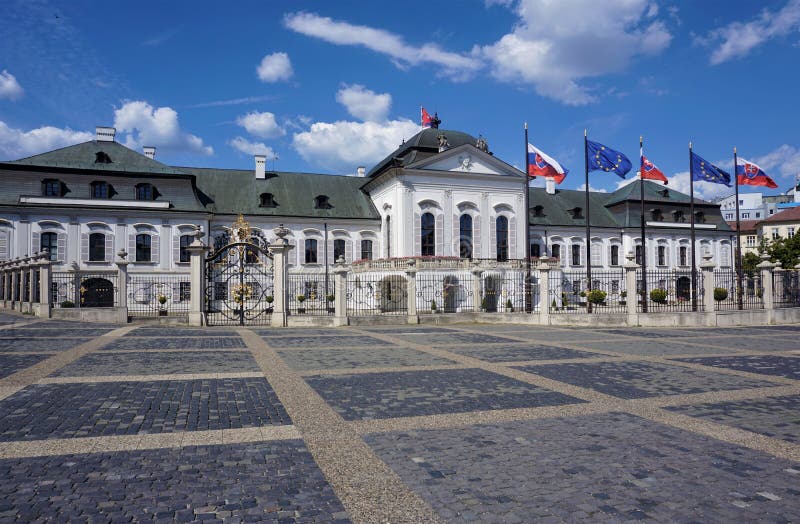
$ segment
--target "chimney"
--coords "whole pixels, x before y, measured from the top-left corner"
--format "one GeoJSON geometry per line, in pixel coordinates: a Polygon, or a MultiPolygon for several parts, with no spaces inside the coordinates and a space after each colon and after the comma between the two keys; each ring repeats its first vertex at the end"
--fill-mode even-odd
{"type": "Polygon", "coordinates": [[[360,166],[358,167],[357,168],[357,177],[365,177],[366,175],[366,170],[364,166],[360,166]]]}
{"type": "Polygon", "coordinates": [[[552,195],[556,194],[555,193],[555,181],[554,177],[545,177],[546,187],[546,193],[552,195]]]}
{"type": "Polygon", "coordinates": [[[155,158],[156,147],[152,146],[144,146],[143,148],[143,152],[145,156],[151,160],[155,158]]]}
{"type": "Polygon", "coordinates": [[[266,171],[266,155],[254,155],[255,163],[255,175],[256,179],[266,179],[265,173],[266,171]]]}
{"type": "Polygon", "coordinates": [[[112,127],[102,127],[98,126],[96,129],[96,141],[101,142],[115,142],[115,134],[116,130],[112,127]]]}

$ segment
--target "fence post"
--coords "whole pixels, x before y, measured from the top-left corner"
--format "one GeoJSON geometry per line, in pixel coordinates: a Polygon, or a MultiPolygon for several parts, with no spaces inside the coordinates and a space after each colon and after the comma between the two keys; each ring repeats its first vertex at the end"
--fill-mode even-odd
{"type": "Polygon", "coordinates": [[[762,257],[763,261],[756,266],[759,269],[762,283],[762,298],[765,311],[767,312],[768,322],[771,325],[774,321],[774,311],[773,288],[773,272],[777,266],[768,260],[768,255],[764,254],[762,257]]]}
{"type": "Polygon", "coordinates": [[[285,237],[290,231],[281,224],[272,230],[277,237],[276,241],[269,245],[268,249],[273,256],[273,267],[274,307],[271,319],[271,325],[274,327],[283,327],[287,325],[287,283],[288,267],[287,262],[288,252],[292,249],[285,237]]]}
{"type": "Polygon", "coordinates": [[[483,270],[479,267],[479,263],[475,262],[475,266],[471,269],[472,277],[473,308],[476,313],[482,312],[482,305],[483,299],[481,291],[482,291],[482,278],[483,270]]]}
{"type": "Polygon", "coordinates": [[[205,325],[203,306],[206,294],[205,289],[206,280],[205,275],[206,266],[205,261],[205,255],[209,248],[202,241],[202,232],[198,226],[194,234],[195,238],[190,245],[186,248],[190,256],[190,301],[188,319],[189,326],[201,326],[205,325]]]}
{"type": "Polygon", "coordinates": [[[15,285],[15,289],[16,309],[22,313],[22,307],[24,295],[23,286],[23,278],[22,260],[18,257],[16,261],[15,276],[16,280],[15,285]]]}
{"type": "Polygon", "coordinates": [[[26,268],[28,276],[28,290],[27,288],[28,300],[25,310],[32,315],[34,310],[33,305],[35,297],[35,276],[36,266],[35,261],[39,253],[35,253],[27,259],[28,266],[26,268]]]}
{"type": "Polygon", "coordinates": [[[627,317],[627,324],[630,326],[635,326],[639,324],[638,313],[637,308],[639,300],[646,301],[649,297],[639,295],[636,276],[640,265],[635,262],[635,254],[629,251],[626,256],[626,262],[623,267],[625,272],[626,307],[627,317]]]}
{"type": "Polygon", "coordinates": [[[9,282],[8,276],[9,274],[7,268],[7,261],[2,264],[3,294],[2,298],[3,300],[3,307],[6,308],[8,300],[10,287],[9,282]]]}
{"type": "Polygon", "coordinates": [[[128,323],[128,266],[129,262],[126,259],[128,254],[123,247],[117,254],[119,259],[116,263],[118,270],[118,289],[119,303],[115,305],[117,308],[119,322],[124,323],[128,323]]]}
{"type": "Polygon", "coordinates": [[[417,273],[416,260],[410,258],[407,262],[407,267],[404,271],[406,275],[407,283],[407,322],[410,324],[415,324],[419,323],[417,315],[417,292],[416,277],[417,273]]]}
{"type": "Polygon", "coordinates": [[[716,286],[716,282],[714,273],[715,265],[712,259],[711,253],[707,252],[702,255],[703,260],[700,264],[699,267],[702,272],[702,276],[703,306],[706,313],[706,325],[711,326],[717,325],[716,312],[716,302],[714,298],[714,290],[716,286]]]}
{"type": "Polygon", "coordinates": [[[339,326],[344,326],[348,324],[347,311],[347,276],[350,269],[344,264],[337,262],[333,268],[334,280],[334,293],[335,297],[334,304],[335,312],[334,321],[334,325],[339,326]]]}
{"type": "Polygon", "coordinates": [[[51,294],[52,292],[52,274],[51,267],[52,263],[50,260],[48,251],[45,251],[40,255],[38,263],[40,272],[39,284],[40,288],[39,293],[40,297],[39,304],[39,316],[49,318],[51,314],[52,300],[51,294]]]}
{"type": "Polygon", "coordinates": [[[550,321],[550,307],[549,274],[551,269],[547,257],[541,257],[536,267],[539,278],[539,323],[543,325],[549,325],[550,321]]]}

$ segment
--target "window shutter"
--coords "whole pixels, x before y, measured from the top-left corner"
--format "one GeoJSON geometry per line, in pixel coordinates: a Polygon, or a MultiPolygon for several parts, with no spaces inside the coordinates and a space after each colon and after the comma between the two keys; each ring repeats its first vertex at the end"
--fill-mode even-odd
{"type": "Polygon", "coordinates": [[[415,213],[414,216],[414,256],[421,256],[421,216],[419,213],[415,213]]]}
{"type": "MultiPolygon", "coordinates": [[[[6,260],[9,258],[8,247],[8,241],[9,235],[7,231],[3,231],[5,232],[0,233],[0,260],[6,260]]],[[[38,251],[40,250],[35,250],[38,251]]]]}
{"type": "Polygon", "coordinates": [[[160,260],[160,239],[159,235],[153,234],[151,237],[151,262],[158,264],[160,260]]]}
{"type": "Polygon", "coordinates": [[[180,262],[180,232],[176,232],[172,237],[172,255],[173,267],[180,262]]]}
{"type": "MultiPolygon", "coordinates": [[[[32,235],[32,247],[30,252],[32,253],[41,251],[41,246],[40,233],[35,231],[32,235]]],[[[10,258],[10,253],[7,253],[7,258],[10,258]]],[[[7,235],[6,238],[7,240],[7,235]]]]}
{"type": "Polygon", "coordinates": [[[362,248],[361,250],[363,240],[366,240],[362,237],[359,237],[359,241],[355,241],[354,240],[355,244],[353,248],[354,256],[354,260],[359,260],[363,258],[362,248]]]}
{"type": "Polygon", "coordinates": [[[298,257],[302,257],[299,259],[302,260],[304,255],[299,253],[298,249],[296,249],[297,244],[296,240],[292,238],[293,239],[286,239],[288,240],[287,244],[293,248],[288,251],[286,258],[287,263],[287,267],[290,266],[295,265],[298,257]]]}
{"type": "Polygon", "coordinates": [[[509,221],[509,258],[522,258],[526,255],[523,254],[517,257],[516,225],[516,217],[511,217],[509,221]]]}
{"type": "Polygon", "coordinates": [[[345,260],[348,264],[353,262],[353,241],[348,239],[349,240],[345,240],[345,260]]]}
{"type": "Polygon", "coordinates": [[[128,251],[129,255],[128,260],[136,263],[136,235],[132,233],[129,234],[128,251]]]}
{"type": "Polygon", "coordinates": [[[440,256],[444,255],[444,230],[443,232],[444,224],[444,214],[437,214],[435,218],[435,255],[440,256]]]}
{"type": "Polygon", "coordinates": [[[110,234],[105,234],[105,262],[114,262],[114,236],[110,234]]]}
{"type": "MultiPolygon", "coordinates": [[[[325,264],[325,257],[327,254],[327,262],[329,265],[335,263],[334,250],[334,239],[329,233],[327,243],[327,253],[318,253],[318,261],[325,264]]],[[[323,242],[319,242],[318,245],[324,244],[323,242]]]]}
{"type": "Polygon", "coordinates": [[[484,255],[481,252],[481,217],[478,215],[473,216],[473,258],[480,258],[484,255]]]}
{"type": "Polygon", "coordinates": [[[81,236],[80,246],[81,252],[81,261],[89,261],[89,233],[82,233],[81,236]]]}
{"type": "Polygon", "coordinates": [[[66,260],[67,239],[65,233],[58,233],[57,238],[57,261],[63,264],[66,260]]]}
{"type": "Polygon", "coordinates": [[[496,218],[495,218],[491,227],[490,228],[490,237],[489,256],[492,260],[497,258],[497,233],[496,228],[497,230],[496,218]]]}
{"type": "Polygon", "coordinates": [[[455,256],[460,256],[460,247],[461,233],[460,228],[459,215],[455,214],[453,215],[452,236],[452,254],[455,256]]]}

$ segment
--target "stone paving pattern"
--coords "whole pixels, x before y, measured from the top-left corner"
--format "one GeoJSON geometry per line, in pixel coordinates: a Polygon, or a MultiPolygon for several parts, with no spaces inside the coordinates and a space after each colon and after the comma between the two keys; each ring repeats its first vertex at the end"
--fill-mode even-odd
{"type": "Polygon", "coordinates": [[[368,348],[334,348],[323,350],[300,350],[278,351],[279,356],[294,370],[349,369],[367,367],[373,368],[386,367],[429,366],[454,364],[453,361],[407,348],[393,347],[372,347],[368,348]]]}
{"type": "Polygon", "coordinates": [[[519,345],[490,346],[476,345],[454,348],[447,348],[448,351],[490,362],[512,362],[532,360],[557,360],[600,357],[602,354],[546,345],[532,345],[523,343],[519,345]]]}
{"type": "Polygon", "coordinates": [[[28,386],[0,403],[0,441],[47,439],[207,430],[290,424],[290,419],[267,382],[262,378],[245,379],[218,379],[135,382],[49,384],[28,386]]]}
{"type": "Polygon", "coordinates": [[[283,336],[269,336],[265,337],[268,344],[274,348],[298,348],[302,349],[311,348],[330,348],[353,347],[380,347],[393,346],[394,344],[388,343],[372,337],[362,335],[360,336],[345,335],[339,336],[308,336],[300,335],[291,337],[283,336]]]}
{"type": "MultiPolygon", "coordinates": [[[[57,331],[52,337],[32,338],[24,336],[0,338],[0,352],[20,352],[25,351],[29,352],[34,351],[53,352],[57,352],[71,349],[91,340],[90,338],[58,338],[57,331]]],[[[0,337],[2,337],[2,331],[0,331],[0,337]]]]}
{"type": "Polygon", "coordinates": [[[56,377],[81,377],[123,375],[152,375],[248,372],[255,372],[259,369],[252,355],[244,351],[227,351],[218,353],[206,351],[188,351],[161,353],[148,352],[102,353],[89,354],[49,375],[56,377]]]}
{"type": "Polygon", "coordinates": [[[187,337],[177,338],[155,337],[124,337],[116,340],[108,344],[101,349],[105,350],[132,350],[155,349],[213,349],[236,348],[244,348],[245,346],[241,338],[235,337],[216,337],[207,336],[203,337],[187,337]]]}
{"type": "Polygon", "coordinates": [[[0,379],[8,376],[37,363],[51,356],[50,354],[26,354],[22,355],[8,354],[0,354],[0,379]]]}
{"type": "Polygon", "coordinates": [[[800,357],[768,355],[748,355],[744,356],[689,358],[675,359],[681,361],[721,368],[731,369],[753,373],[784,377],[800,381],[800,357]]]}

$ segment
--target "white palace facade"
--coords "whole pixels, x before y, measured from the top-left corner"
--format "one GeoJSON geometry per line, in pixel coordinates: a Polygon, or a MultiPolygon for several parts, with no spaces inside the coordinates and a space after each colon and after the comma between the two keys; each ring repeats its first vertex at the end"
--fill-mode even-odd
{"type": "MultiPolygon", "coordinates": [[[[492,154],[485,140],[460,132],[429,128],[420,132],[367,172],[360,167],[358,177],[267,171],[264,157],[256,156],[254,170],[169,166],[155,160],[155,147],[136,152],[116,142],[113,128],[97,128],[97,139],[23,159],[0,162],[0,259],[15,259],[47,249],[57,269],[110,269],[122,249],[128,253],[129,271],[189,272],[189,255],[186,249],[198,227],[209,246],[222,246],[229,239],[228,227],[241,212],[263,243],[274,241],[273,229],[281,223],[290,230],[290,272],[318,272],[342,257],[347,261],[401,257],[452,257],[499,260],[523,259],[527,255],[557,257],[563,267],[586,267],[584,192],[571,190],[527,188],[525,174],[492,154]],[[530,246],[525,247],[525,190],[529,191],[530,246]]],[[[589,253],[593,269],[622,266],[629,251],[641,257],[639,226],[639,182],[633,182],[613,193],[591,193],[592,244],[589,253]]],[[[647,255],[649,268],[689,268],[689,196],[646,181],[647,255]]],[[[696,200],[697,254],[708,253],[719,267],[731,266],[734,235],[715,204],[696,200]]]]}

